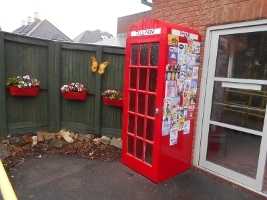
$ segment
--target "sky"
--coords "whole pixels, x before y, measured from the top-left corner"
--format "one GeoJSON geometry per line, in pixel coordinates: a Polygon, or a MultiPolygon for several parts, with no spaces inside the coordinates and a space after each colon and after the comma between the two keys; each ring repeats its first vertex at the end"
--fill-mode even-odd
{"type": "Polygon", "coordinates": [[[141,4],[141,0],[77,0],[75,1],[67,0],[7,0],[1,0],[0,17],[0,26],[3,31],[12,32],[21,26],[21,21],[24,20],[27,22],[27,17],[31,16],[32,22],[34,17],[34,12],[38,12],[40,21],[46,19],[70,38],[73,39],[86,30],[92,31],[98,29],[109,32],[115,36],[117,31],[117,18],[145,11],[152,9],[145,5],[141,4]]]}

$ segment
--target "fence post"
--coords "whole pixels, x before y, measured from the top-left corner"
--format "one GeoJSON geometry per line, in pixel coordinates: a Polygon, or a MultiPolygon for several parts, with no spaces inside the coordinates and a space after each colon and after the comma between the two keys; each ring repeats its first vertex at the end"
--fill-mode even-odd
{"type": "Polygon", "coordinates": [[[0,32],[0,95],[0,120],[0,138],[5,138],[7,135],[7,122],[6,103],[6,85],[5,87],[6,81],[6,77],[5,64],[5,60],[4,41],[4,33],[2,32],[0,32]]]}
{"type": "MultiPolygon", "coordinates": [[[[101,75],[96,72],[97,77],[96,75],[95,90],[95,135],[101,136],[101,75]]],[[[103,55],[103,51],[102,46],[97,46],[96,49],[96,57],[99,62],[99,65],[102,61],[103,55]]]]}
{"type": "Polygon", "coordinates": [[[60,93],[60,82],[61,78],[60,71],[60,49],[61,47],[60,42],[49,41],[48,54],[48,84],[49,114],[49,120],[50,118],[49,125],[49,130],[55,132],[56,132],[60,131],[61,127],[61,117],[60,112],[61,114],[60,93]]]}

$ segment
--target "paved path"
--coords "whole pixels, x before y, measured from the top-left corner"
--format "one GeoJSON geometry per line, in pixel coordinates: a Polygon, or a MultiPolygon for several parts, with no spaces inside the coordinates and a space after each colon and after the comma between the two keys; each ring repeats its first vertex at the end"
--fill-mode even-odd
{"type": "Polygon", "coordinates": [[[67,157],[56,156],[47,154],[40,157],[36,156],[27,159],[8,173],[11,182],[19,200],[27,200],[31,199],[38,200],[126,200],[175,200],[179,199],[192,200],[223,200],[227,199],[236,200],[254,200],[260,199],[239,189],[194,170],[189,170],[166,181],[160,184],[152,182],[124,165],[120,162],[110,161],[90,160],[85,158],[67,157]]]}

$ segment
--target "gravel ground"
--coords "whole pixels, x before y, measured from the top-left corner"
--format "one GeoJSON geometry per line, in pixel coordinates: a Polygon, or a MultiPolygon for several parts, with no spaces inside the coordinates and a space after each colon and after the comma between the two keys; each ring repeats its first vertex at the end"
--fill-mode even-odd
{"type": "Polygon", "coordinates": [[[33,148],[31,144],[27,144],[22,147],[18,147],[8,144],[4,144],[11,155],[1,160],[4,166],[7,171],[11,168],[15,166],[24,162],[25,158],[36,155],[49,154],[59,155],[66,156],[80,157],[92,159],[97,159],[106,161],[109,160],[113,160],[113,161],[121,159],[121,149],[117,148],[113,146],[91,141],[89,142],[83,142],[75,141],[72,143],[66,144],[63,148],[59,149],[51,148],[46,140],[45,142],[39,143],[33,148]]]}

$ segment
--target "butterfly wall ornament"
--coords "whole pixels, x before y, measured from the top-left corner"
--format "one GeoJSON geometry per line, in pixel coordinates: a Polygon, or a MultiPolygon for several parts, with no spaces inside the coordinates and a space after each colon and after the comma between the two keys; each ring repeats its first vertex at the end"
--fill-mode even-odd
{"type": "Polygon", "coordinates": [[[98,62],[96,58],[92,56],[91,59],[92,63],[91,66],[91,70],[92,72],[96,72],[98,68],[98,64],[99,66],[98,62]]]}
{"type": "Polygon", "coordinates": [[[106,62],[102,62],[99,66],[98,73],[101,75],[104,73],[106,68],[109,63],[108,61],[104,61],[106,62]]]}
{"type": "Polygon", "coordinates": [[[104,74],[105,70],[109,63],[108,61],[105,61],[100,64],[100,66],[97,60],[94,56],[91,56],[91,60],[92,62],[91,67],[91,71],[94,72],[99,71],[97,72],[101,75],[104,74]]]}

